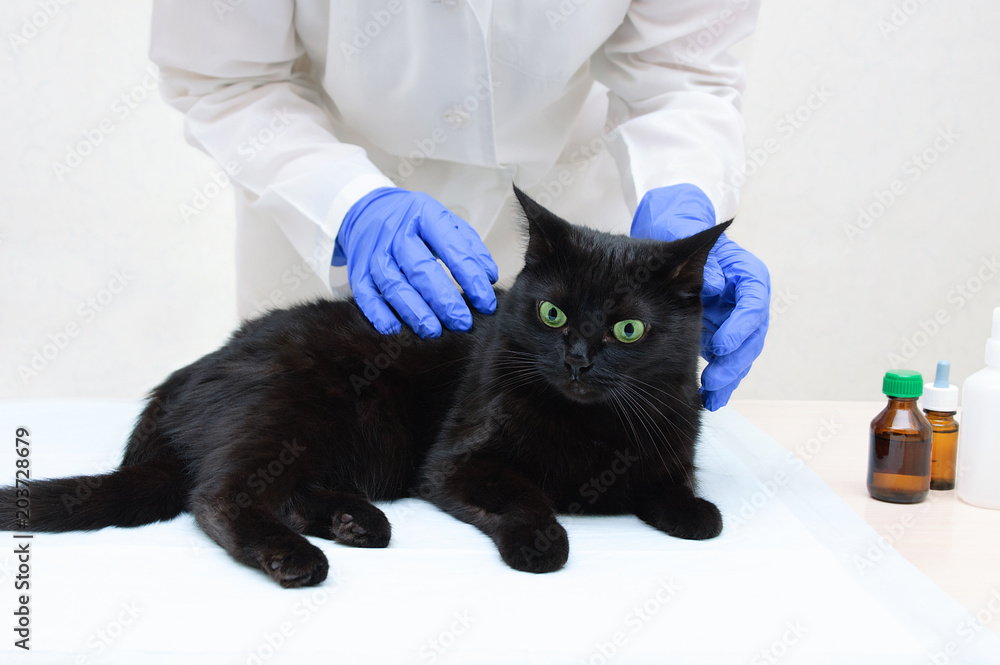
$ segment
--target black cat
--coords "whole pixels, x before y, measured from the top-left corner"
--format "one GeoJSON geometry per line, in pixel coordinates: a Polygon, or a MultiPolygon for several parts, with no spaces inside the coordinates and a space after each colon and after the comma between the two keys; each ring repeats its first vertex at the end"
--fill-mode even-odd
{"type": "Polygon", "coordinates": [[[635,514],[656,528],[681,538],[702,539],[718,536],[723,525],[717,507],[694,494],[693,459],[701,405],[697,384],[702,275],[708,252],[728,223],[672,243],[615,236],[568,224],[515,189],[527,219],[526,265],[491,317],[475,313],[472,333],[445,332],[438,339],[419,339],[409,331],[386,337],[375,331],[352,301],[321,301],[271,313],[243,325],[222,348],[175,372],[153,392],[130,437],[120,468],[108,474],[31,482],[29,509],[19,509],[15,488],[0,488],[0,530],[17,530],[20,519],[28,518],[27,531],[50,532],[136,526],[192,512],[201,528],[236,560],[264,571],[284,587],[316,585],[328,575],[327,558],[303,534],[361,547],[386,547],[390,538],[390,523],[372,501],[421,496],[489,535],[510,567],[531,572],[557,571],[568,559],[568,539],[555,514],[635,514]]]}

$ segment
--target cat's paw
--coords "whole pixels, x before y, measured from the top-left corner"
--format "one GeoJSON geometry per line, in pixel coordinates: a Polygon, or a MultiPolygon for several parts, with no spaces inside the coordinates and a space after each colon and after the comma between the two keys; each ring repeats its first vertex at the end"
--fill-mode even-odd
{"type": "Polygon", "coordinates": [[[711,502],[699,497],[691,497],[690,499],[661,507],[655,527],[675,537],[691,540],[702,540],[714,538],[721,533],[723,524],[721,514],[717,507],[711,502]]]}
{"type": "Polygon", "coordinates": [[[501,556],[508,565],[517,570],[534,573],[543,573],[556,571],[563,567],[568,559],[569,547],[568,539],[565,529],[555,520],[547,524],[516,524],[503,526],[494,538],[501,556]]]}
{"type": "Polygon", "coordinates": [[[326,579],[329,568],[328,560],[321,550],[307,541],[290,549],[267,552],[263,551],[258,553],[258,558],[265,573],[285,588],[294,588],[318,585],[326,579]]]}
{"type": "Polygon", "coordinates": [[[373,504],[360,502],[355,505],[346,507],[341,511],[333,515],[330,530],[334,541],[342,544],[359,547],[383,548],[388,546],[391,535],[391,526],[385,514],[373,504]]]}

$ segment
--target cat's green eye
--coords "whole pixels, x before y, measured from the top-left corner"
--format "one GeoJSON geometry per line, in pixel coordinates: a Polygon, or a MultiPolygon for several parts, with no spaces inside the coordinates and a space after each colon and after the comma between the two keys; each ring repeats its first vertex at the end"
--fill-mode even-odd
{"type": "Polygon", "coordinates": [[[541,301],[538,308],[539,317],[543,323],[552,328],[559,328],[566,324],[567,318],[565,314],[557,307],[552,303],[548,301],[541,301]]]}
{"type": "Polygon", "coordinates": [[[640,320],[624,320],[615,324],[613,328],[613,332],[617,340],[625,343],[629,343],[637,341],[644,335],[645,330],[645,326],[640,320]]]}

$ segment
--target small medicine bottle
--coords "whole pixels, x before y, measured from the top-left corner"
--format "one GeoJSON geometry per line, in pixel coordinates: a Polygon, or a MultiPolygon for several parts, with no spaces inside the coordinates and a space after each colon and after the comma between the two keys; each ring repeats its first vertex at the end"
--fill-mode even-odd
{"type": "Polygon", "coordinates": [[[950,490],[955,489],[956,465],[959,431],[959,426],[954,417],[958,406],[958,387],[949,383],[950,362],[943,360],[938,363],[934,383],[925,383],[922,401],[922,408],[933,430],[930,490],[950,490]]]}
{"type": "Polygon", "coordinates": [[[869,493],[875,499],[897,503],[917,503],[924,500],[929,492],[933,429],[915,404],[922,391],[922,376],[916,371],[898,370],[885,373],[882,392],[889,398],[886,408],[872,420],[870,431],[870,448],[867,485],[869,493]]]}

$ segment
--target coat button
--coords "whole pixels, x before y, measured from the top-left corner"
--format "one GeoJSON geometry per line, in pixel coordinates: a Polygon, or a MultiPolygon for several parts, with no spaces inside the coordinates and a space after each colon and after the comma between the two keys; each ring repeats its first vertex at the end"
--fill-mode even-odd
{"type": "Polygon", "coordinates": [[[455,206],[453,207],[449,207],[449,210],[455,215],[463,220],[468,221],[469,217],[469,211],[463,207],[459,206],[455,206]]]}
{"type": "Polygon", "coordinates": [[[460,4],[460,0],[441,0],[443,6],[450,8],[457,8],[460,4]]]}

